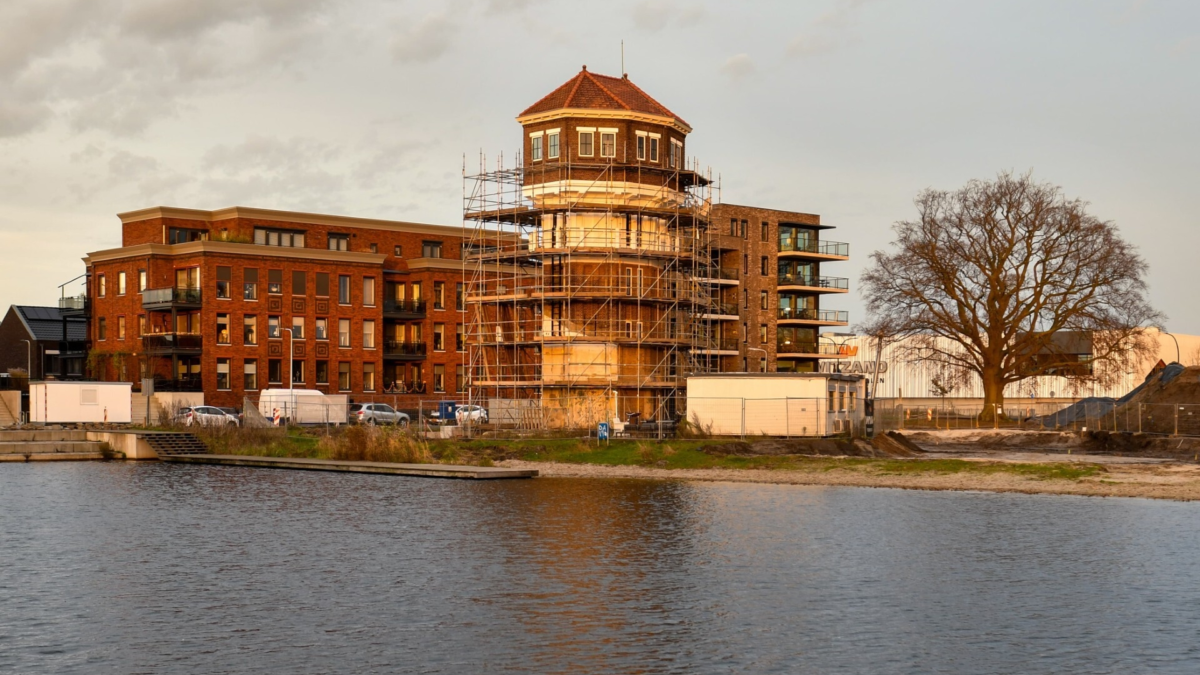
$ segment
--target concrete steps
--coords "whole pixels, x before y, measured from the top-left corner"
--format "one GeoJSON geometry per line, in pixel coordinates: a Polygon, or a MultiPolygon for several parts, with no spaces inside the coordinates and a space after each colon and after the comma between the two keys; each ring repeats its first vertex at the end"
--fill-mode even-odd
{"type": "Polygon", "coordinates": [[[102,441],[89,441],[87,432],[74,430],[27,430],[17,431],[0,431],[0,462],[9,461],[74,460],[103,459],[102,441]]]}
{"type": "Polygon", "coordinates": [[[207,454],[209,450],[200,440],[190,433],[158,432],[142,432],[138,435],[144,439],[159,457],[207,454]]]}

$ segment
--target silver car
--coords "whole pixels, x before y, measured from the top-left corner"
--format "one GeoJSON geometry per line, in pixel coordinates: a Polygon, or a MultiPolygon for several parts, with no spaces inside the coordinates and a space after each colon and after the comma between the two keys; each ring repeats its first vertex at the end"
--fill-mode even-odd
{"type": "Polygon", "coordinates": [[[361,404],[355,413],[357,423],[370,425],[383,424],[407,426],[410,420],[409,414],[397,411],[389,405],[376,403],[361,404]]]}
{"type": "Polygon", "coordinates": [[[175,422],[188,426],[239,426],[239,421],[236,415],[230,414],[216,407],[210,406],[197,406],[181,409],[175,418],[175,422]]]}

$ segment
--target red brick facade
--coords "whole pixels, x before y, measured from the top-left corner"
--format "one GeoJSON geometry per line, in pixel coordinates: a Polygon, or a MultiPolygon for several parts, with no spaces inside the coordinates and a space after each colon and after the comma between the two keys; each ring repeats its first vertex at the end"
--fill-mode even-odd
{"type": "Polygon", "coordinates": [[[289,387],[288,342],[300,379],[294,386],[348,394],[356,401],[378,398],[405,404],[410,399],[453,395],[461,383],[457,373],[466,353],[457,350],[457,330],[466,323],[465,312],[456,309],[461,278],[461,228],[241,209],[212,212],[154,209],[122,215],[124,248],[93,253],[88,256],[92,377],[139,382],[141,377],[156,376],[164,385],[201,387],[207,404],[240,406],[245,395],[268,387],[289,387]],[[303,247],[256,244],[256,229],[303,235],[303,247]],[[151,300],[172,288],[192,288],[156,305],[151,300]],[[304,338],[290,339],[286,331],[300,318],[304,338]],[[339,325],[348,321],[349,344],[340,345],[339,325]],[[254,363],[254,387],[247,391],[246,363],[254,363]],[[392,384],[399,381],[411,392],[397,399],[392,384]],[[247,317],[253,317],[254,340],[247,343],[247,317]],[[269,336],[272,319],[278,319],[278,337],[269,336]],[[344,243],[331,249],[330,236],[344,237],[344,243]],[[169,244],[172,236],[199,240],[169,244]],[[324,337],[316,335],[319,320],[324,320],[324,337]],[[148,295],[140,290],[143,271],[148,295]]]}

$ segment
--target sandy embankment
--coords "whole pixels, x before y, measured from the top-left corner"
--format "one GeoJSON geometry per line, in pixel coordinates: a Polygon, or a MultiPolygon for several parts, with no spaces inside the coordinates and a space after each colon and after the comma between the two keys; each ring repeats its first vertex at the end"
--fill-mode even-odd
{"type": "MultiPolygon", "coordinates": [[[[623,478],[739,482],[834,486],[877,487],[928,490],[969,490],[1034,494],[1063,494],[1108,497],[1136,497],[1190,501],[1200,499],[1200,466],[1167,462],[1131,462],[1121,458],[1089,456],[1078,460],[1104,465],[1108,471],[1076,480],[1040,479],[1009,473],[954,473],[888,474],[879,472],[868,465],[850,469],[816,470],[660,469],[634,466],[607,466],[510,460],[497,463],[500,466],[538,469],[543,477],[623,478]]],[[[1066,458],[1060,456],[1042,456],[1046,462],[1062,462],[1066,458]]],[[[1029,455],[1020,458],[1022,462],[1038,461],[1029,455]]],[[[989,458],[978,461],[997,461],[989,458]]]]}

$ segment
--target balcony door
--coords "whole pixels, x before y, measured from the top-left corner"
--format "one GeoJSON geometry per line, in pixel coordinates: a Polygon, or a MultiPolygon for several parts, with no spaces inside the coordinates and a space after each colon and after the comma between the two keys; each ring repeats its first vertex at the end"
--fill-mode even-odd
{"type": "Polygon", "coordinates": [[[179,289],[190,289],[194,290],[200,288],[200,271],[199,267],[190,267],[175,270],[176,276],[175,287],[179,289]]]}

